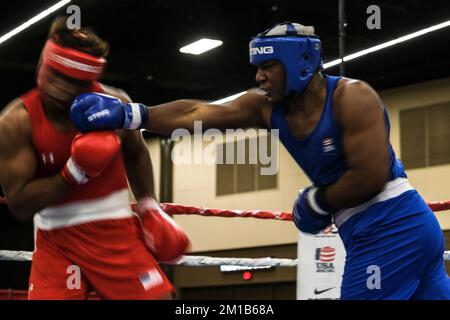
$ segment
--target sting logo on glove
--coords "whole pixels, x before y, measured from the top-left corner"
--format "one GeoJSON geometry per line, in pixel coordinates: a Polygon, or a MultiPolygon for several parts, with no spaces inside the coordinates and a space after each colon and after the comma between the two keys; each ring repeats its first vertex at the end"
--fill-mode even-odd
{"type": "Polygon", "coordinates": [[[83,132],[102,130],[127,129],[131,130],[143,128],[148,116],[147,106],[136,103],[122,103],[118,98],[104,94],[98,93],[85,93],[78,96],[71,105],[71,119],[77,129],[83,132]]]}

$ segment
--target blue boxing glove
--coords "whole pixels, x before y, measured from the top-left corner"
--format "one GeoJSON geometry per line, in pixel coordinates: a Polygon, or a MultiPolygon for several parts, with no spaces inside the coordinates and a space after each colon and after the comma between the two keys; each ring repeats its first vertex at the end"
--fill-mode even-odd
{"type": "Polygon", "coordinates": [[[78,130],[82,132],[102,130],[127,129],[140,129],[144,127],[148,117],[147,106],[136,103],[130,103],[126,104],[121,102],[118,98],[109,95],[98,93],[84,93],[76,97],[71,106],[71,118],[73,123],[78,130]]]}
{"type": "Polygon", "coordinates": [[[296,226],[301,232],[312,234],[316,234],[323,230],[331,224],[333,213],[337,212],[339,209],[333,208],[326,204],[323,198],[323,188],[318,188],[313,186],[301,191],[300,191],[297,199],[295,202],[293,210],[293,219],[296,226]]]}

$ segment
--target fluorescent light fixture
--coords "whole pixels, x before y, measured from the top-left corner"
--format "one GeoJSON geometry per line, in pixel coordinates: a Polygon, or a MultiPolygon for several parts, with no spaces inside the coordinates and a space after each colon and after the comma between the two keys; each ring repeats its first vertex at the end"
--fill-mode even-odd
{"type": "Polygon", "coordinates": [[[0,44],[6,41],[17,34],[31,26],[33,24],[41,20],[47,16],[70,2],[72,1],[70,0],[62,0],[30,19],[19,26],[0,37],[0,44]]]}
{"type": "Polygon", "coordinates": [[[346,56],[342,59],[338,59],[325,64],[324,65],[324,69],[326,69],[339,64],[343,61],[346,62],[377,51],[396,45],[401,43],[421,36],[434,31],[450,26],[450,20],[449,20],[442,23],[426,28],[420,30],[392,40],[383,43],[369,48],[362,50],[346,56]]]}
{"type": "Polygon", "coordinates": [[[214,48],[220,46],[223,42],[219,40],[216,40],[204,38],[197,41],[183,47],[178,50],[182,53],[185,53],[197,55],[201,54],[214,48]]]}
{"type": "MultiPolygon", "coordinates": [[[[357,52],[346,56],[342,59],[338,59],[328,62],[323,65],[324,69],[327,69],[340,64],[344,61],[349,61],[355,59],[373,52],[378,51],[397,44],[401,43],[434,31],[450,26],[450,20],[449,20],[442,23],[426,28],[420,30],[406,35],[386,42],[363,50],[357,52]]],[[[216,104],[221,104],[235,99],[247,92],[246,91],[212,102],[216,104]]]]}
{"type": "Polygon", "coordinates": [[[230,101],[234,100],[239,97],[245,94],[248,91],[244,91],[239,93],[217,100],[213,102],[210,103],[214,104],[223,104],[230,101]]]}
{"type": "Polygon", "coordinates": [[[323,64],[323,68],[326,69],[342,63],[342,59],[337,59],[332,61],[331,61],[323,64]]]}

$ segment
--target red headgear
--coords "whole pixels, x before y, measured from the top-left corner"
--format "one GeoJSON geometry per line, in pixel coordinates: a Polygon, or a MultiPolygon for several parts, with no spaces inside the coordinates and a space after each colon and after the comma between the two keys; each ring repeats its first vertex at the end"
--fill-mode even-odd
{"type": "Polygon", "coordinates": [[[47,42],[43,50],[42,59],[42,64],[41,68],[45,68],[50,67],[69,77],[86,81],[93,81],[99,79],[102,75],[107,62],[103,57],[97,57],[71,48],[60,46],[50,39],[47,42]]]}

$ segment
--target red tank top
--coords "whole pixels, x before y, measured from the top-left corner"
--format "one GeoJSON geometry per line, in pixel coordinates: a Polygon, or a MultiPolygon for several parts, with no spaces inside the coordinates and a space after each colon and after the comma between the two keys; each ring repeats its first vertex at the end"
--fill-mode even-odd
{"type": "MultiPolygon", "coordinates": [[[[75,134],[68,134],[53,126],[45,114],[41,97],[38,89],[33,89],[20,97],[29,115],[32,131],[32,139],[38,163],[38,170],[37,175],[41,177],[53,175],[59,173],[70,156],[70,147],[75,134]]],[[[115,191],[122,190],[127,188],[127,182],[126,178],[122,152],[120,152],[110,163],[99,177],[92,179],[85,184],[75,189],[62,200],[54,205],[76,201],[92,199],[106,196],[115,191]]],[[[103,92],[101,85],[95,82],[91,90],[94,92],[103,92]]]]}

